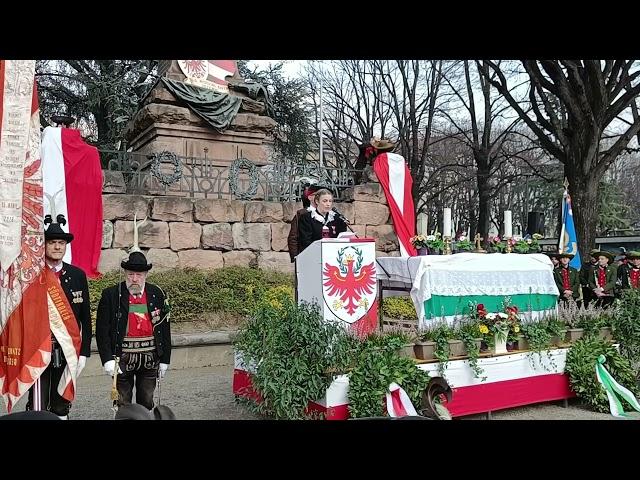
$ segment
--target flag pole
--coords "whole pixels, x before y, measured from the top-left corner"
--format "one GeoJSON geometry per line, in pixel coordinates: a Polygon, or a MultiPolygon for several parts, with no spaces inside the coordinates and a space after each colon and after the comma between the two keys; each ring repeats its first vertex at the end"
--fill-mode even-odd
{"type": "Polygon", "coordinates": [[[569,183],[566,177],[563,183],[564,187],[561,214],[561,230],[559,238],[558,253],[564,253],[564,240],[566,224],[566,217],[565,213],[567,204],[568,188],[569,183]]]}

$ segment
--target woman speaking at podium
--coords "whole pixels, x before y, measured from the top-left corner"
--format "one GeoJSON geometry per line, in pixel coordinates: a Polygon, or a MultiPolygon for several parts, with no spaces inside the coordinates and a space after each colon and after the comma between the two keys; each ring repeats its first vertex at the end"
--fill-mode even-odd
{"type": "Polygon", "coordinates": [[[333,204],[333,195],[328,189],[321,189],[316,192],[312,203],[307,212],[300,217],[298,227],[299,249],[298,254],[300,253],[314,241],[324,238],[335,238],[341,233],[347,231],[347,224],[332,210],[333,204]]]}

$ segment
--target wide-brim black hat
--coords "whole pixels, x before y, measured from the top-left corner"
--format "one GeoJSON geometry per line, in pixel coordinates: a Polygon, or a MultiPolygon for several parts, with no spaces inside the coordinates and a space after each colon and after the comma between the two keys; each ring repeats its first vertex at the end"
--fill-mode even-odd
{"type": "Polygon", "coordinates": [[[142,252],[132,252],[127,260],[121,262],[121,266],[123,269],[137,272],[141,272],[148,271],[152,268],[152,264],[147,262],[146,258],[142,252]]]}
{"type": "Polygon", "coordinates": [[[575,256],[575,254],[568,253],[564,252],[566,253],[557,253],[556,256],[558,259],[562,258],[566,258],[573,259],[575,256]]]}
{"type": "Polygon", "coordinates": [[[52,240],[64,240],[69,244],[74,238],[73,234],[64,232],[61,227],[59,223],[51,223],[45,231],[45,241],[52,240]]]}
{"type": "Polygon", "coordinates": [[[127,404],[119,407],[117,413],[116,411],[115,420],[154,420],[152,413],[145,407],[139,404],[127,404]]]}

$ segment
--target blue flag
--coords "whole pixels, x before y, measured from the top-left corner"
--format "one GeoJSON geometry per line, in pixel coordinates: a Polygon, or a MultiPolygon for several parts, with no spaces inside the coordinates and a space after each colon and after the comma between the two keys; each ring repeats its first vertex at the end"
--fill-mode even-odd
{"type": "Polygon", "coordinates": [[[581,260],[579,251],[577,237],[573,217],[570,197],[566,189],[563,196],[562,221],[562,228],[559,240],[558,253],[567,253],[576,255],[571,260],[569,265],[579,270],[581,266],[581,260]]]}

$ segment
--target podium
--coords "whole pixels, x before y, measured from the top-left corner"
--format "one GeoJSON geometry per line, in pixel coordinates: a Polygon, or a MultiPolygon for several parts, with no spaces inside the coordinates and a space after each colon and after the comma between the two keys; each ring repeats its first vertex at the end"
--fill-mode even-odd
{"type": "Polygon", "coordinates": [[[369,238],[342,237],[344,238],[329,238],[315,241],[296,257],[297,302],[318,303],[323,318],[327,321],[343,323],[344,327],[360,335],[365,335],[377,329],[378,320],[377,277],[375,251],[375,239],[369,238]]]}

